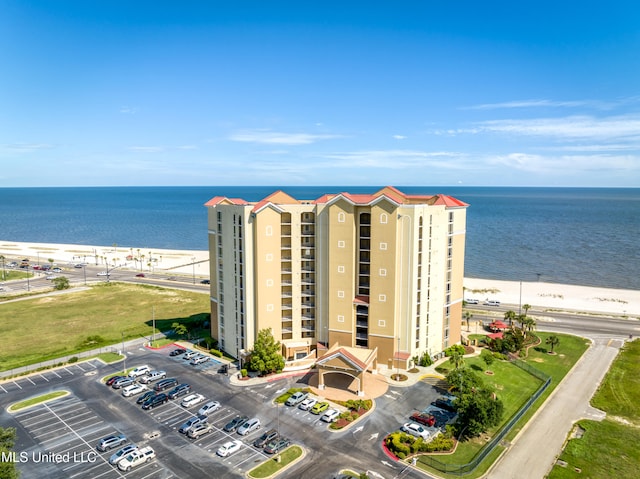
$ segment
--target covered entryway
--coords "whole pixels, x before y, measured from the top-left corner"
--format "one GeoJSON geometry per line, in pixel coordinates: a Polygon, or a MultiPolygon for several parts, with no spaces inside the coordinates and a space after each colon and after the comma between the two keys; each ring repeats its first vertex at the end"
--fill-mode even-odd
{"type": "Polygon", "coordinates": [[[346,389],[353,392],[358,396],[365,396],[365,379],[369,370],[374,375],[377,370],[377,348],[373,349],[358,348],[339,346],[336,342],[322,357],[317,360],[316,364],[318,371],[318,389],[322,391],[328,386],[335,388],[346,389]]]}

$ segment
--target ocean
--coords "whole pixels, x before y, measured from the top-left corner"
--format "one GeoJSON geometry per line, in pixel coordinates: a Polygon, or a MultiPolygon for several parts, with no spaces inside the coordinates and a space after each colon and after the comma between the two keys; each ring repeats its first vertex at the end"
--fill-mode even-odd
{"type": "MultiPolygon", "coordinates": [[[[466,277],[520,281],[533,281],[640,290],[640,188],[543,188],[521,187],[458,187],[398,187],[403,192],[417,194],[447,194],[468,203],[465,272],[466,277]]],[[[77,244],[195,250],[207,250],[207,213],[204,203],[214,196],[222,195],[256,202],[279,188],[299,199],[314,199],[325,193],[349,192],[356,193],[373,193],[380,187],[285,187],[200,186],[196,187],[124,187],[0,188],[0,239],[4,241],[77,244]]]]}

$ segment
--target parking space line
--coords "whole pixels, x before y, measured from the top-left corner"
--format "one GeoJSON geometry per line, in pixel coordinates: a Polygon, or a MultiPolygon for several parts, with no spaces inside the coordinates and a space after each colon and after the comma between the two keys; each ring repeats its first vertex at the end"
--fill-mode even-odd
{"type": "Polygon", "coordinates": [[[86,370],[82,368],[79,364],[78,364],[73,365],[81,370],[81,371],[86,372],[86,370]]]}
{"type": "Polygon", "coordinates": [[[57,376],[59,378],[61,378],[61,376],[54,370],[50,371],[57,376]]]}
{"type": "Polygon", "coordinates": [[[29,378],[28,376],[24,378],[26,379],[30,382],[31,382],[32,385],[36,385],[36,383],[32,381],[30,377],[29,378]]]}
{"type": "Polygon", "coordinates": [[[74,375],[73,371],[72,373],[68,368],[62,368],[69,373],[69,374],[74,375]]]}
{"type": "Polygon", "coordinates": [[[13,381],[13,385],[14,383],[20,390],[24,389],[15,381],[13,381]]]}
{"type": "Polygon", "coordinates": [[[3,392],[4,390],[4,393],[7,393],[6,389],[0,385],[0,390],[1,388],[3,392]]]}
{"type": "Polygon", "coordinates": [[[38,375],[41,377],[48,382],[49,382],[49,378],[48,380],[44,375],[40,374],[38,375]]]}

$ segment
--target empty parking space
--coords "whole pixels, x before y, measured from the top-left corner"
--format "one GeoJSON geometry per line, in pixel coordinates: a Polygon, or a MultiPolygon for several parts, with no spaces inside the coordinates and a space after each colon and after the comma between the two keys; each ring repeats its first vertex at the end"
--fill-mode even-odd
{"type": "Polygon", "coordinates": [[[11,392],[44,385],[54,381],[79,375],[88,375],[95,371],[104,364],[95,358],[94,360],[73,364],[58,368],[31,374],[28,376],[18,377],[13,380],[7,381],[0,385],[0,394],[6,394],[11,392]]]}

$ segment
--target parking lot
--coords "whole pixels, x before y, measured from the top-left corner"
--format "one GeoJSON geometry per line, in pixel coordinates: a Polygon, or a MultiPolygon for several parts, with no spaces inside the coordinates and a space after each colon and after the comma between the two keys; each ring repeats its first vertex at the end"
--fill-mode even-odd
{"type": "MultiPolygon", "coordinates": [[[[398,428],[413,409],[424,409],[430,386],[425,384],[409,390],[390,391],[388,395],[377,400],[379,412],[348,431],[331,432],[319,416],[294,407],[274,406],[273,399],[291,387],[304,387],[293,378],[245,387],[231,387],[226,375],[219,373],[221,363],[215,360],[193,366],[179,356],[171,357],[169,349],[158,351],[137,348],[128,352],[127,366],[131,368],[145,364],[191,385],[192,392],[204,395],[206,399],[219,401],[222,407],[208,417],[213,430],[193,440],[177,431],[183,423],[196,415],[202,403],[186,408],[181,405],[182,397],[146,411],[136,404],[136,397],[123,398],[121,391],[106,386],[100,379],[119,370],[124,365],[106,365],[96,360],[76,364],[3,383],[0,387],[0,403],[4,408],[16,401],[55,390],[65,389],[70,392],[68,396],[12,414],[4,410],[0,418],[3,427],[17,427],[16,452],[22,477],[75,478],[159,478],[240,477],[271,456],[251,444],[265,431],[273,428],[308,452],[305,460],[294,466],[286,477],[316,477],[320,470],[335,471],[349,464],[361,464],[364,471],[372,463],[379,467],[380,459],[385,457],[379,443],[387,433],[398,428]],[[154,459],[125,473],[108,463],[109,458],[118,448],[102,453],[95,448],[99,440],[111,434],[124,434],[128,441],[140,446],[151,446],[157,455],[154,459]],[[224,426],[237,415],[257,416],[263,427],[244,436],[223,431],[224,426]],[[217,448],[231,440],[242,440],[241,449],[224,459],[216,455],[217,448]],[[354,456],[353,443],[358,443],[358,453],[354,456]]],[[[388,463],[384,468],[395,469],[395,465],[388,463]]]]}

